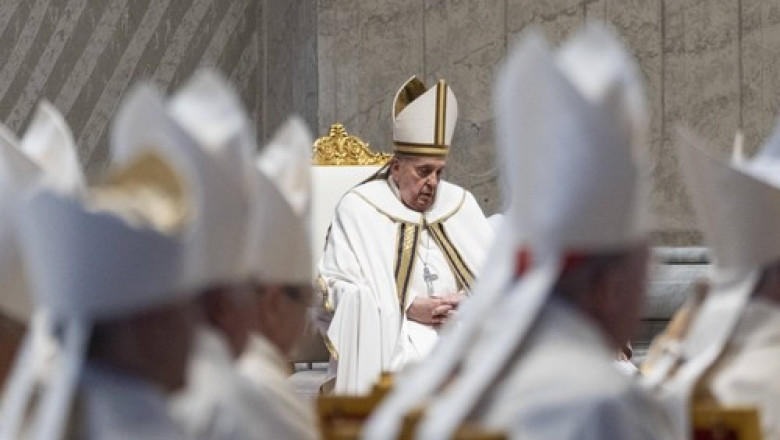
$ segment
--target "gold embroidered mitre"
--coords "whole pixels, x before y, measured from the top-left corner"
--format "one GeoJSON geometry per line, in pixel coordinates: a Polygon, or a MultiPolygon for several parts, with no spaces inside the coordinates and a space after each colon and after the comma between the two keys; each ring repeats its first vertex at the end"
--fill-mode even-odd
{"type": "Polygon", "coordinates": [[[412,77],[402,86],[396,94],[393,105],[393,137],[395,153],[435,157],[446,157],[448,153],[451,139],[457,119],[458,110],[456,97],[444,80],[440,79],[434,87],[427,89],[422,81],[416,77],[412,77]]]}

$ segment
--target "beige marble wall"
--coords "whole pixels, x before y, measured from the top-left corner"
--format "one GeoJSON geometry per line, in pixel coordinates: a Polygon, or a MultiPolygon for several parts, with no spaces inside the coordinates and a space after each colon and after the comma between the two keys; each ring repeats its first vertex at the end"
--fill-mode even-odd
{"type": "Polygon", "coordinates": [[[499,206],[495,167],[493,161],[493,149],[490,100],[491,86],[496,67],[505,54],[505,0],[458,1],[422,0],[390,2],[379,0],[320,0],[318,25],[319,109],[319,131],[324,134],[331,122],[340,121],[351,131],[367,140],[376,149],[389,152],[391,139],[390,113],[392,98],[400,85],[412,75],[417,75],[429,84],[446,77],[459,100],[460,120],[453,143],[453,158],[448,171],[450,179],[471,189],[486,209],[495,212],[499,206]]]}
{"type": "Polygon", "coordinates": [[[319,133],[325,133],[330,123],[340,121],[380,150],[390,150],[390,102],[399,85],[414,73],[430,83],[441,77],[448,79],[459,99],[461,119],[455,137],[449,179],[470,188],[488,214],[501,210],[500,185],[495,167],[491,94],[493,78],[508,49],[528,26],[537,25],[557,43],[588,19],[597,18],[611,23],[635,53],[646,82],[653,131],[647,147],[651,153],[653,227],[660,244],[696,244],[700,239],[680,179],[673,143],[674,125],[683,121],[712,139],[714,152],[726,154],[737,127],[744,127],[747,151],[752,153],[769,134],[780,104],[780,0],[171,0],[35,0],[3,0],[0,9],[0,116],[15,132],[23,131],[38,99],[47,98],[64,112],[81,146],[80,156],[92,176],[106,165],[108,123],[127,89],[139,78],[150,78],[169,91],[177,86],[199,65],[217,66],[233,82],[256,121],[260,140],[265,140],[290,112],[300,113],[319,133]]]}
{"type": "Polygon", "coordinates": [[[651,135],[647,147],[651,153],[653,231],[659,244],[694,244],[701,241],[679,175],[673,142],[674,127],[682,121],[711,139],[713,151],[726,155],[737,127],[744,127],[747,151],[752,153],[769,134],[780,103],[780,0],[404,0],[398,1],[318,0],[318,128],[323,134],[331,122],[338,120],[381,150],[389,150],[391,98],[399,85],[411,74],[421,75],[429,83],[440,77],[448,78],[459,99],[461,118],[454,142],[455,146],[448,178],[473,190],[487,214],[501,209],[499,185],[493,163],[494,147],[490,98],[492,79],[507,50],[529,25],[539,26],[552,41],[559,42],[589,18],[610,22],[634,52],[645,79],[651,115],[651,135]]]}

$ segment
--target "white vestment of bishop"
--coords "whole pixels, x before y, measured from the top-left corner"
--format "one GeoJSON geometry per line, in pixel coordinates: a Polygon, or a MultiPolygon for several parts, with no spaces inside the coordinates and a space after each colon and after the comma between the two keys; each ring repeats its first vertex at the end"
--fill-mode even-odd
{"type": "MultiPolygon", "coordinates": [[[[80,386],[80,403],[84,405],[75,409],[76,423],[75,428],[79,437],[88,440],[113,439],[132,440],[166,440],[189,439],[184,430],[172,419],[167,407],[168,400],[164,391],[150,382],[125,374],[106,366],[100,365],[96,362],[87,362],[80,386]]],[[[63,438],[70,438],[70,435],[63,435],[63,438]]]]}
{"type": "Polygon", "coordinates": [[[428,354],[438,339],[438,332],[436,328],[407,319],[406,312],[416,298],[450,295],[470,291],[494,233],[471,193],[443,180],[438,185],[435,202],[427,212],[421,213],[408,208],[401,202],[394,182],[389,178],[374,180],[355,187],[345,195],[337,207],[319,269],[325,309],[333,315],[327,330],[327,337],[332,356],[337,361],[335,393],[359,394],[368,392],[382,371],[397,371],[408,363],[422,359],[428,354]]]}
{"type": "Polygon", "coordinates": [[[238,371],[225,340],[216,331],[201,327],[196,340],[195,352],[190,363],[187,388],[173,397],[170,406],[174,417],[187,431],[194,438],[200,440],[247,440],[261,438],[273,431],[257,414],[266,411],[266,404],[254,385],[238,371]]]}
{"type": "Polygon", "coordinates": [[[733,333],[719,358],[704,378],[706,390],[723,406],[745,406],[758,408],[764,439],[780,439],[780,381],[777,374],[780,369],[780,307],[775,302],[759,299],[753,299],[747,304],[733,333]]]}
{"type": "Polygon", "coordinates": [[[495,391],[486,407],[478,408],[478,422],[491,429],[507,433],[510,438],[526,439],[556,439],[601,440],[610,439],[655,440],[676,438],[669,428],[669,423],[657,402],[641,389],[635,380],[617,371],[614,366],[614,349],[605,335],[589,319],[561,300],[551,299],[541,312],[521,354],[522,361],[515,363],[507,374],[494,387],[495,391]]]}
{"type": "Polygon", "coordinates": [[[264,426],[265,430],[264,438],[299,440],[313,440],[320,437],[316,429],[317,425],[313,407],[296,395],[288,379],[290,374],[289,365],[282,353],[266,338],[259,334],[252,334],[248,347],[239,359],[237,367],[240,374],[250,382],[254,393],[258,395],[258,399],[253,409],[257,424],[264,426]]]}

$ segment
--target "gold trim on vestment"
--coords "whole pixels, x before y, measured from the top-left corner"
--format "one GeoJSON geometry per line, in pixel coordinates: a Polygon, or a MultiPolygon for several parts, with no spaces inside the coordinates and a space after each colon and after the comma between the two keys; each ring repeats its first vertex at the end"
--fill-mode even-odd
{"type": "Polygon", "coordinates": [[[394,143],[394,152],[397,153],[409,155],[440,157],[446,157],[450,150],[445,146],[439,146],[431,144],[430,146],[416,146],[412,144],[404,144],[394,143]]]}
{"type": "Polygon", "coordinates": [[[386,216],[395,222],[405,222],[407,221],[397,216],[391,214],[374,203],[361,193],[357,191],[352,191],[350,192],[358,196],[363,200],[382,214],[386,216]]]}
{"type": "Polygon", "coordinates": [[[412,223],[403,222],[399,224],[396,252],[396,261],[394,269],[398,299],[402,314],[404,314],[407,306],[409,284],[416,257],[421,227],[412,223]]]}
{"type": "MultiPolygon", "coordinates": [[[[329,290],[326,280],[322,275],[319,275],[316,280],[315,285],[317,290],[319,291],[322,298],[322,304],[324,309],[329,313],[335,313],[335,308],[331,302],[329,290]]],[[[321,333],[321,335],[325,346],[333,359],[338,361],[338,352],[334,345],[325,332],[321,333]]]]}
{"type": "Polygon", "coordinates": [[[448,213],[437,218],[434,222],[443,222],[445,221],[457,213],[462,207],[465,201],[466,197],[466,191],[462,190],[461,198],[457,205],[448,213]]]}
{"type": "MultiPolygon", "coordinates": [[[[386,216],[395,222],[408,222],[407,220],[391,214],[380,207],[358,191],[352,191],[350,192],[358,196],[368,204],[377,210],[377,211],[386,216]]],[[[434,221],[441,222],[445,221],[457,213],[462,207],[465,201],[466,196],[466,192],[462,190],[461,198],[457,205],[448,213],[439,217],[434,221]]],[[[421,220],[419,224],[422,224],[425,219],[421,215],[421,220]]]]}
{"type": "Polygon", "coordinates": [[[317,289],[320,293],[322,300],[323,307],[326,311],[331,313],[335,312],[335,308],[332,303],[330,299],[329,289],[326,282],[325,278],[321,275],[319,275],[316,280],[315,284],[317,289]]]}
{"type": "Polygon", "coordinates": [[[322,333],[323,340],[325,345],[333,360],[338,361],[339,359],[339,354],[335,346],[329,338],[327,334],[328,333],[322,333]]]}
{"type": "Polygon", "coordinates": [[[394,141],[394,146],[409,147],[426,147],[443,149],[447,149],[450,147],[446,144],[442,143],[441,144],[435,143],[420,143],[400,141],[394,141]]]}
{"type": "Polygon", "coordinates": [[[442,78],[437,82],[436,111],[434,133],[434,143],[438,145],[443,145],[447,142],[445,140],[446,118],[446,108],[447,84],[442,78]]]}
{"type": "Polygon", "coordinates": [[[474,283],[474,274],[468,266],[460,253],[451,241],[447,234],[442,221],[438,221],[427,225],[429,234],[433,236],[434,240],[442,251],[446,259],[458,282],[460,288],[470,291],[474,283]]]}

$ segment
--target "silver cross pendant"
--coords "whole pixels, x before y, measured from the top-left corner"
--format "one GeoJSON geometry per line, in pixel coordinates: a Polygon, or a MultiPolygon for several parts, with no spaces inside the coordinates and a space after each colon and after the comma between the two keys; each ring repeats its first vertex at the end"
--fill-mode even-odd
{"type": "Polygon", "coordinates": [[[433,295],[433,282],[438,279],[438,275],[430,271],[426,263],[424,266],[424,280],[426,284],[427,288],[427,292],[429,296],[433,295]]]}

